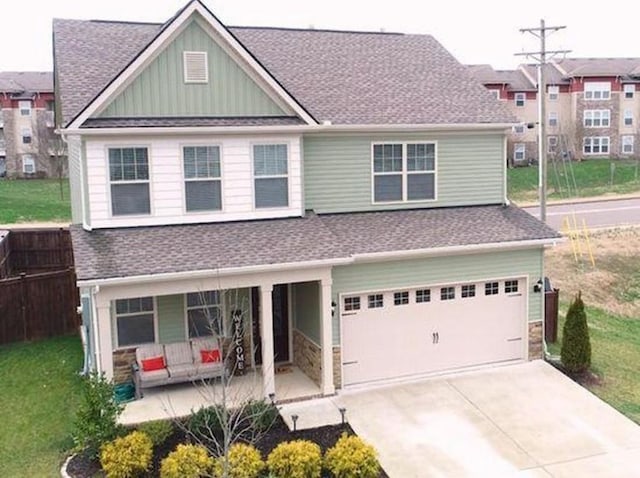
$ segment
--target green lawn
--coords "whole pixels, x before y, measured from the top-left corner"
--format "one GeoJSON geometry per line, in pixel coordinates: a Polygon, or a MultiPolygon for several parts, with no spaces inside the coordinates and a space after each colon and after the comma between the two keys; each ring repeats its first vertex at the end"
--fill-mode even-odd
{"type": "Polygon", "coordinates": [[[77,373],[82,365],[82,352],[80,339],[76,337],[61,337],[33,343],[15,344],[0,347],[0,476],[4,478],[23,477],[48,477],[59,476],[59,469],[65,454],[73,445],[71,438],[72,423],[81,388],[81,381],[77,373]]]}
{"type": "MultiPolygon", "coordinates": [[[[588,387],[593,393],[636,422],[640,425],[640,319],[615,315],[594,307],[586,307],[592,350],[592,369],[602,380],[601,384],[588,387]]],[[[559,334],[558,343],[550,345],[549,350],[553,355],[559,355],[564,318],[566,314],[567,304],[563,304],[560,315],[559,334]]]]}
{"type": "MultiPolygon", "coordinates": [[[[585,197],[600,196],[606,194],[622,194],[640,192],[640,164],[635,160],[621,160],[594,159],[586,161],[567,163],[566,165],[549,163],[548,170],[548,199],[564,199],[572,197],[585,197]],[[576,189],[573,180],[575,176],[576,189]],[[573,169],[573,176],[569,169],[573,169]]],[[[508,170],[508,197],[517,203],[537,200],[538,176],[538,166],[512,168],[508,170]]]]}
{"type": "Polygon", "coordinates": [[[0,224],[40,221],[70,221],[71,215],[68,182],[65,178],[63,185],[64,195],[61,199],[59,181],[55,179],[35,179],[33,180],[0,180],[0,224]]]}

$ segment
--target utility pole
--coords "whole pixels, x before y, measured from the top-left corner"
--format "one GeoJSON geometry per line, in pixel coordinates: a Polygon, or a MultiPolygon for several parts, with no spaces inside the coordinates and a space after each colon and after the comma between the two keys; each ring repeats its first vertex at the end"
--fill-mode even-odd
{"type": "Polygon", "coordinates": [[[556,50],[548,51],[546,48],[546,39],[549,34],[560,30],[566,28],[566,26],[546,26],[544,19],[540,19],[540,27],[524,28],[520,29],[521,33],[529,33],[540,39],[540,51],[518,53],[515,55],[530,57],[537,61],[538,65],[538,88],[537,92],[538,98],[538,151],[539,173],[539,183],[540,217],[541,221],[546,222],[547,171],[546,125],[546,92],[545,69],[548,58],[552,58],[559,54],[566,54],[570,50],[556,50]]]}

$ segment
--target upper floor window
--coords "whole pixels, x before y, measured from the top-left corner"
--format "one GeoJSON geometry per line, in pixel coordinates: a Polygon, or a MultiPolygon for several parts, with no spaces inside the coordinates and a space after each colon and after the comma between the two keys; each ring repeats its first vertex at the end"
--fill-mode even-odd
{"type": "Polygon", "coordinates": [[[222,321],[223,317],[219,291],[203,291],[205,292],[189,293],[186,296],[187,312],[187,325],[190,338],[217,335],[223,335],[224,329],[222,321]]]}
{"type": "Polygon", "coordinates": [[[583,114],[584,124],[585,127],[610,127],[610,110],[585,110],[583,114]]]}
{"type": "Polygon", "coordinates": [[[583,154],[609,154],[609,137],[584,137],[583,140],[583,154]]]}
{"type": "Polygon", "coordinates": [[[23,155],[22,158],[22,167],[23,173],[28,174],[32,174],[36,172],[36,164],[33,155],[23,155]]]}
{"type": "Polygon", "coordinates": [[[20,102],[19,100],[19,105],[20,115],[23,116],[30,116],[31,114],[31,101],[29,100],[21,100],[20,102]]]}
{"type": "Polygon", "coordinates": [[[524,143],[516,143],[514,146],[514,160],[519,161],[525,161],[526,147],[524,143]]]}
{"type": "Polygon", "coordinates": [[[558,123],[558,116],[557,112],[549,112],[548,123],[550,127],[556,127],[558,123]]]}
{"type": "Polygon", "coordinates": [[[624,113],[624,125],[627,126],[632,126],[633,124],[633,111],[631,110],[625,110],[624,113]]]}
{"type": "Polygon", "coordinates": [[[221,190],[221,179],[220,148],[216,146],[184,146],[183,151],[183,162],[185,185],[185,191],[186,211],[213,211],[222,209],[221,190]]]}
{"type": "Polygon", "coordinates": [[[124,148],[108,148],[112,216],[124,215],[141,215],[150,213],[150,198],[149,169],[147,148],[138,148],[128,147],[124,148]]]}
{"type": "Polygon", "coordinates": [[[254,182],[255,208],[263,208],[287,207],[289,203],[288,158],[288,148],[286,144],[268,144],[266,145],[254,145],[253,150],[254,182]]]}
{"type": "Polygon", "coordinates": [[[557,100],[559,96],[559,86],[555,85],[550,85],[552,86],[548,86],[548,99],[554,101],[552,100],[557,100]]]}
{"type": "Polygon", "coordinates": [[[24,144],[31,144],[32,142],[32,132],[30,128],[22,128],[21,132],[22,142],[24,144]]]}
{"type": "Polygon", "coordinates": [[[117,337],[117,342],[119,347],[138,345],[148,343],[155,343],[156,329],[153,297],[141,297],[139,298],[115,300],[115,314],[117,337]]]}
{"type": "Polygon", "coordinates": [[[184,73],[184,79],[185,83],[208,83],[208,59],[207,52],[201,51],[183,51],[184,73]]]}
{"type": "Polygon", "coordinates": [[[632,135],[626,135],[622,136],[622,153],[625,154],[633,154],[634,150],[634,136],[632,135]]]}
{"type": "Polygon", "coordinates": [[[436,152],[435,143],[399,143],[395,144],[373,144],[373,202],[391,202],[429,200],[435,199],[435,170],[436,152]]]}
{"type": "Polygon", "coordinates": [[[557,150],[558,140],[558,136],[553,135],[555,136],[549,136],[547,137],[548,145],[548,150],[547,148],[548,153],[555,153],[557,150]]]}
{"type": "Polygon", "coordinates": [[[625,84],[623,87],[624,94],[624,98],[629,99],[633,98],[634,97],[635,89],[635,84],[625,84]]]}
{"type": "Polygon", "coordinates": [[[525,105],[526,98],[526,94],[524,93],[515,93],[514,97],[515,103],[516,106],[520,107],[525,105]]]}
{"type": "Polygon", "coordinates": [[[586,82],[584,85],[584,98],[588,100],[606,100],[610,99],[611,85],[609,82],[586,82]]]}

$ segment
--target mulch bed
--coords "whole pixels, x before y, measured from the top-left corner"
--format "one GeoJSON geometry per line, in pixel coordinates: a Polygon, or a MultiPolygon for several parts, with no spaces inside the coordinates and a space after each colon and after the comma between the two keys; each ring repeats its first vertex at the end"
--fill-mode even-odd
{"type": "MultiPolygon", "coordinates": [[[[332,425],[309,429],[294,431],[290,431],[279,415],[272,427],[255,445],[261,452],[264,458],[281,442],[299,439],[309,440],[318,444],[324,453],[327,449],[333,446],[343,433],[356,434],[349,424],[332,425]]],[[[177,430],[161,445],[154,448],[153,462],[151,470],[147,473],[146,478],[152,478],[159,477],[160,463],[167,454],[175,449],[178,444],[190,442],[182,430],[177,430]]],[[[79,454],[72,458],[69,463],[67,469],[68,474],[74,478],[92,478],[96,476],[101,476],[99,463],[85,455],[79,454]]],[[[387,473],[381,470],[378,478],[388,478],[387,473]]],[[[322,475],[327,477],[330,475],[322,475]]]]}
{"type": "Polygon", "coordinates": [[[548,359],[547,362],[549,363],[572,380],[577,383],[584,387],[593,386],[599,386],[603,384],[602,378],[593,372],[589,370],[582,372],[574,373],[576,372],[570,372],[566,370],[560,361],[556,360],[552,360],[548,359]]]}

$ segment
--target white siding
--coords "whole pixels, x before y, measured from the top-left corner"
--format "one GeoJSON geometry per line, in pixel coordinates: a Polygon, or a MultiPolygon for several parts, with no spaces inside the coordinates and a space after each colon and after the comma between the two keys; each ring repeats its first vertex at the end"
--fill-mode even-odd
{"type": "Polygon", "coordinates": [[[301,142],[299,136],[256,136],[252,137],[213,137],[202,139],[172,137],[154,138],[88,139],[86,143],[87,179],[91,213],[91,228],[122,227],[228,221],[298,216],[303,215],[301,165],[301,142]],[[127,146],[148,147],[150,178],[151,214],[142,216],[112,216],[111,211],[108,169],[108,147],[126,147],[127,146]],[[186,212],[185,207],[182,159],[182,145],[219,145],[221,152],[222,182],[222,210],[214,212],[186,212]],[[262,143],[287,143],[289,153],[289,207],[255,210],[253,198],[252,145],[262,143]]]}

